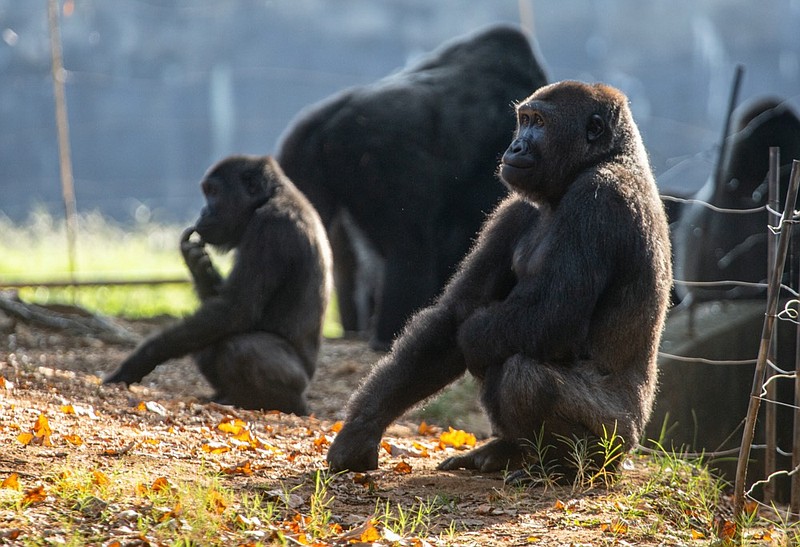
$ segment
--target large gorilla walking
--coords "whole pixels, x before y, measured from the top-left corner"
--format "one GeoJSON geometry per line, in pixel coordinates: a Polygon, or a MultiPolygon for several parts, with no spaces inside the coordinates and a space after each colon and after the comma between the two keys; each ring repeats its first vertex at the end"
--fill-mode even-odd
{"type": "Polygon", "coordinates": [[[469,468],[484,471],[519,468],[528,456],[526,443],[539,436],[556,464],[568,463],[562,438],[598,439],[615,431],[625,450],[636,445],[651,411],[656,389],[656,357],[672,283],[670,243],[666,218],[642,142],[623,93],[604,85],[564,82],[542,88],[517,107],[517,134],[502,158],[500,175],[514,194],[501,203],[484,225],[477,242],[435,304],[415,314],[389,353],[375,368],[349,402],[347,421],[327,452],[331,469],[361,471],[378,466],[378,448],[384,429],[409,407],[439,390],[468,370],[481,382],[481,395],[497,438],[482,447],[441,463],[443,469],[469,468]]]}
{"type": "Polygon", "coordinates": [[[348,330],[366,330],[371,313],[370,302],[374,299],[373,347],[385,349],[413,311],[429,303],[452,274],[486,215],[505,192],[493,179],[497,161],[514,129],[513,104],[547,81],[525,34],[512,27],[496,26],[447,43],[415,65],[372,84],[349,89],[302,111],[283,136],[276,156],[284,171],[314,204],[327,227],[333,248],[336,285],[343,325],[348,330]],[[383,268],[377,268],[381,279],[360,276],[353,259],[370,251],[383,258],[383,268]]]}

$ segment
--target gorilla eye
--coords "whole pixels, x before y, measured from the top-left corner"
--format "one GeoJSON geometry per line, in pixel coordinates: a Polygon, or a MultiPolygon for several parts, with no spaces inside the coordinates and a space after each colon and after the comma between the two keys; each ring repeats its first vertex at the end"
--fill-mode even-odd
{"type": "Polygon", "coordinates": [[[530,124],[531,119],[529,115],[527,114],[520,114],[519,117],[519,125],[522,126],[526,126],[530,124]]]}
{"type": "Polygon", "coordinates": [[[532,122],[534,126],[540,127],[544,126],[544,121],[543,117],[539,114],[538,113],[534,113],[532,117],[532,122]]]}
{"type": "Polygon", "coordinates": [[[217,193],[217,185],[213,184],[208,181],[204,181],[201,185],[202,193],[207,197],[214,197],[217,193]]]}

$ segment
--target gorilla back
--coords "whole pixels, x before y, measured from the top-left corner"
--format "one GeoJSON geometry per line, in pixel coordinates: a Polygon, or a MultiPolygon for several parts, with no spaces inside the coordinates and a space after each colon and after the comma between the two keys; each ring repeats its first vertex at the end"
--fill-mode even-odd
{"type": "Polygon", "coordinates": [[[209,169],[200,186],[207,201],[195,226],[187,229],[181,241],[181,249],[202,304],[195,313],[143,342],[104,382],[134,383],[139,381],[159,364],[169,359],[192,353],[200,370],[216,390],[215,400],[245,408],[279,410],[303,415],[308,412],[304,392],[315,369],[321,337],[321,330],[330,288],[330,251],[321,221],[311,205],[269,157],[231,156],[209,169]],[[205,242],[224,250],[236,249],[234,267],[224,280],[214,267],[204,248],[205,242]],[[203,239],[192,240],[193,231],[203,239]]]}
{"type": "Polygon", "coordinates": [[[370,85],[349,89],[303,111],[284,133],[276,156],[283,169],[315,205],[328,229],[334,251],[336,286],[344,329],[363,330],[368,326],[371,310],[357,309],[352,302],[369,300],[358,293],[377,287],[376,302],[373,347],[386,348],[414,310],[429,303],[452,274],[455,266],[463,257],[487,212],[494,207],[505,191],[494,180],[494,169],[513,129],[512,104],[545,83],[545,76],[525,35],[512,27],[498,26],[447,43],[415,65],[370,85]],[[381,280],[354,287],[358,266],[348,261],[354,237],[364,234],[374,253],[384,260],[381,280]]]}
{"type": "Polygon", "coordinates": [[[628,449],[636,445],[651,412],[656,389],[656,356],[672,284],[668,226],[642,141],[623,93],[604,85],[563,82],[542,88],[517,106],[517,134],[503,156],[500,175],[514,193],[495,210],[482,229],[477,242],[437,301],[413,317],[389,354],[376,367],[350,401],[347,420],[328,451],[328,460],[332,469],[366,470],[378,466],[378,443],[385,428],[413,404],[433,394],[468,370],[480,381],[482,401],[498,438],[471,452],[443,461],[441,469],[469,468],[484,471],[519,468],[529,459],[533,439],[554,448],[546,455],[568,473],[569,457],[563,438],[610,439],[628,449]]]}

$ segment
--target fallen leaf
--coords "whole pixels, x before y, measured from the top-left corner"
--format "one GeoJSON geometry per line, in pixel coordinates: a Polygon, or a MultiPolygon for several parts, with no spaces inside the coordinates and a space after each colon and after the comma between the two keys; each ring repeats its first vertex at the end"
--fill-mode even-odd
{"type": "Polygon", "coordinates": [[[102,471],[98,470],[93,470],[92,472],[93,478],[92,482],[98,486],[105,486],[111,483],[111,480],[102,471]]]}
{"type": "Polygon", "coordinates": [[[219,454],[231,451],[230,445],[224,443],[218,442],[208,442],[203,444],[201,448],[203,451],[212,454],[219,454]]]}
{"type": "Polygon", "coordinates": [[[3,480],[2,484],[0,484],[0,488],[4,489],[21,490],[21,486],[19,482],[19,475],[16,473],[11,473],[7,478],[3,480]]]}
{"type": "Polygon", "coordinates": [[[333,433],[337,433],[341,430],[343,426],[343,422],[341,421],[337,421],[330,427],[329,431],[333,433]]]}
{"type": "Polygon", "coordinates": [[[81,437],[77,435],[71,435],[67,434],[69,435],[64,435],[64,439],[69,443],[75,446],[79,446],[83,445],[83,441],[81,437]]]}
{"type": "Polygon", "coordinates": [[[22,505],[29,505],[41,502],[45,500],[47,496],[44,486],[41,485],[25,491],[22,501],[22,505]]]}
{"type": "Polygon", "coordinates": [[[24,433],[20,433],[17,437],[17,440],[22,444],[26,446],[33,440],[34,436],[34,434],[29,432],[22,432],[24,433]]]}
{"type": "Polygon", "coordinates": [[[167,478],[162,476],[155,479],[151,486],[150,485],[150,490],[154,492],[169,492],[173,490],[173,487],[167,478]]]}
{"type": "Polygon", "coordinates": [[[10,391],[14,389],[14,385],[13,382],[7,380],[2,376],[0,376],[0,388],[4,389],[5,390],[10,391]]]}
{"type": "Polygon", "coordinates": [[[714,519],[713,524],[716,535],[721,539],[726,540],[731,540],[735,538],[737,531],[736,523],[717,515],[714,519]]]}
{"type": "Polygon", "coordinates": [[[246,461],[239,464],[233,466],[227,467],[222,467],[221,471],[225,474],[230,475],[251,475],[253,471],[252,470],[250,461],[246,461]]]}
{"type": "Polygon", "coordinates": [[[410,474],[412,471],[412,467],[406,462],[402,461],[394,466],[393,471],[398,474],[410,474]]]}
{"type": "Polygon", "coordinates": [[[608,523],[602,524],[601,528],[603,532],[616,535],[625,534],[628,530],[628,526],[626,522],[620,519],[615,519],[608,523]]]}
{"type": "Polygon", "coordinates": [[[337,543],[341,542],[350,543],[358,542],[359,543],[373,543],[381,539],[381,535],[378,529],[376,528],[374,519],[369,519],[362,524],[346,532],[338,537],[337,543]]]}
{"type": "Polygon", "coordinates": [[[464,447],[473,447],[476,442],[476,438],[473,434],[460,430],[456,430],[450,427],[448,431],[441,434],[439,438],[440,444],[443,447],[448,445],[458,449],[464,447]]]}

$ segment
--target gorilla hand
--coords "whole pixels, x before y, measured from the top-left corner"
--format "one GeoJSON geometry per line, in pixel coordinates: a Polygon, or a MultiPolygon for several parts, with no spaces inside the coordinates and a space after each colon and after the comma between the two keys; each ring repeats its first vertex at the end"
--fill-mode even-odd
{"type": "Polygon", "coordinates": [[[361,472],[378,468],[378,452],[382,431],[372,432],[369,427],[356,423],[348,423],[339,432],[328,450],[327,459],[330,469],[335,472],[344,471],[354,471],[361,472]]]}
{"type": "Polygon", "coordinates": [[[215,269],[211,260],[205,249],[205,242],[201,239],[194,241],[190,238],[195,231],[195,227],[193,226],[188,228],[182,233],[180,241],[180,248],[185,262],[194,280],[196,289],[201,299],[218,294],[223,281],[221,276],[215,269]]]}
{"type": "Polygon", "coordinates": [[[103,384],[122,383],[126,385],[139,382],[150,372],[154,369],[157,363],[153,363],[153,359],[147,341],[122,362],[118,368],[103,379],[103,384]]]}
{"type": "Polygon", "coordinates": [[[458,345],[464,357],[466,366],[470,373],[479,380],[484,378],[486,369],[493,365],[502,363],[508,356],[502,353],[494,340],[489,339],[487,335],[487,326],[491,321],[492,315],[487,308],[481,308],[476,311],[461,324],[458,331],[458,345]]]}

